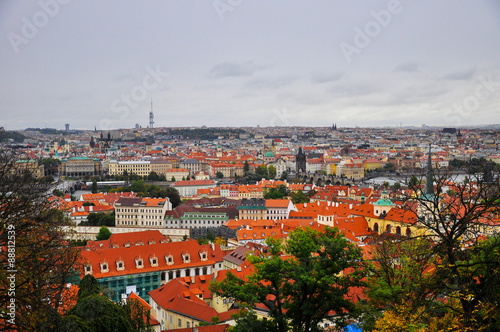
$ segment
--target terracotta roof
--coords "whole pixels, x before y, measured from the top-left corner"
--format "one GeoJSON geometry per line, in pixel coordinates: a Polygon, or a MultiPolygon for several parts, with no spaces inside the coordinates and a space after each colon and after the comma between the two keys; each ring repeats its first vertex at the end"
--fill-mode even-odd
{"type": "Polygon", "coordinates": [[[211,318],[219,315],[216,310],[208,305],[203,299],[198,298],[194,292],[190,290],[188,284],[181,280],[183,278],[178,278],[172,280],[159,288],[149,292],[150,297],[160,306],[165,310],[172,311],[207,322],[211,322],[211,318]]]}
{"type": "Polygon", "coordinates": [[[81,272],[83,276],[83,268],[85,264],[91,264],[94,278],[105,278],[122,275],[145,273],[153,271],[162,271],[181,268],[194,267],[212,266],[218,261],[222,261],[223,254],[218,245],[211,246],[207,245],[199,245],[196,240],[189,240],[180,242],[160,243],[145,245],[130,244],[130,247],[126,247],[96,250],[82,250],[81,255],[81,272]],[[108,263],[109,272],[101,272],[100,263],[108,263]],[[200,252],[207,251],[208,255],[207,260],[202,261],[200,252]],[[183,262],[183,256],[184,253],[189,253],[190,262],[183,262]],[[173,260],[172,264],[167,264],[167,258],[171,255],[173,260]],[[119,262],[123,262],[123,271],[117,268],[119,262]],[[156,266],[150,262],[156,257],[156,266]],[[142,260],[142,264],[138,266],[136,264],[138,260],[142,260]]]}
{"type": "Polygon", "coordinates": [[[267,199],[265,205],[269,208],[287,208],[289,205],[291,200],[289,199],[267,199]]]}

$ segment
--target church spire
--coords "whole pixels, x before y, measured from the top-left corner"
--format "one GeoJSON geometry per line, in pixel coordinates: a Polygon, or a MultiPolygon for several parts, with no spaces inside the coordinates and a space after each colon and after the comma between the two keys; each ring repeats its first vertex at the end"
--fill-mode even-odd
{"type": "Polygon", "coordinates": [[[430,197],[434,194],[433,177],[432,165],[431,150],[431,144],[429,144],[428,160],[427,165],[426,184],[426,188],[425,192],[428,197],[430,197]]]}

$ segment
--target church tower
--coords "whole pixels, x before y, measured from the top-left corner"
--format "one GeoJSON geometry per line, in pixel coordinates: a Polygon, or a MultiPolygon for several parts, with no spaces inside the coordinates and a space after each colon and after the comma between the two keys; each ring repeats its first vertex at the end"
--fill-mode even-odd
{"type": "Polygon", "coordinates": [[[305,173],[306,171],[307,157],[305,153],[303,151],[301,146],[296,156],[296,173],[305,173]]]}

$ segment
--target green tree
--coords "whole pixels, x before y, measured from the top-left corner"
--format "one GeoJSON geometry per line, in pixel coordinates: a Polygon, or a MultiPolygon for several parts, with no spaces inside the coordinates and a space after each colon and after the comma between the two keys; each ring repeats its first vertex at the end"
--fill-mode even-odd
{"type": "Polygon", "coordinates": [[[267,238],[268,251],[260,255],[248,256],[256,271],[245,279],[241,279],[230,272],[223,281],[213,283],[210,288],[220,296],[232,298],[251,308],[257,303],[262,303],[268,308],[272,323],[278,331],[301,331],[319,331],[318,323],[327,317],[331,309],[337,313],[336,322],[341,326],[345,325],[345,319],[355,314],[355,305],[347,295],[351,288],[362,285],[360,272],[362,255],[360,249],[350,242],[335,228],[325,227],[324,232],[308,228],[300,228],[290,233],[285,248],[280,239],[267,238]],[[288,256],[281,256],[284,250],[288,256]],[[352,271],[344,274],[348,268],[352,271]]]}
{"type": "Polygon", "coordinates": [[[95,194],[98,193],[98,188],[97,181],[95,179],[92,181],[91,192],[91,193],[95,194]]]}
{"type": "Polygon", "coordinates": [[[172,204],[172,208],[176,208],[177,206],[181,204],[181,200],[180,195],[177,189],[173,187],[170,186],[165,189],[165,197],[169,198],[170,203],[172,204]]]}
{"type": "Polygon", "coordinates": [[[46,198],[45,194],[50,187],[37,181],[31,174],[15,172],[15,155],[2,150],[0,156],[0,235],[0,309],[0,330],[14,330],[13,322],[17,330],[26,331],[38,331],[49,330],[60,318],[61,298],[66,288],[66,284],[77,274],[76,264],[80,253],[65,240],[67,235],[61,226],[70,225],[70,221],[58,210],[54,209],[54,202],[46,198]],[[11,312],[5,309],[15,301],[15,309],[11,312]]]}
{"type": "Polygon", "coordinates": [[[434,266],[437,262],[432,252],[433,243],[426,238],[413,238],[402,241],[394,240],[381,240],[371,247],[370,254],[372,261],[365,270],[367,285],[365,292],[368,298],[366,305],[361,302],[361,306],[364,313],[363,322],[363,328],[368,331],[374,328],[375,323],[382,315],[385,310],[406,306],[413,308],[433,308],[435,315],[443,313],[439,308],[440,304],[437,300],[439,295],[438,288],[439,276],[435,274],[434,266]]]}
{"type": "Polygon", "coordinates": [[[218,179],[222,179],[224,176],[222,172],[221,171],[217,171],[219,172],[216,172],[216,176],[218,179]]]}
{"type": "Polygon", "coordinates": [[[391,188],[393,191],[397,191],[401,189],[401,184],[399,182],[395,182],[391,187],[391,188]]]}
{"type": "Polygon", "coordinates": [[[148,180],[151,181],[159,181],[159,176],[156,172],[152,171],[147,177],[148,180]]]}
{"type": "Polygon", "coordinates": [[[281,181],[287,180],[288,176],[288,174],[285,170],[283,173],[282,171],[282,174],[280,178],[281,181]]]}
{"type": "Polygon", "coordinates": [[[284,197],[282,193],[276,188],[272,188],[268,190],[264,196],[265,199],[281,199],[284,197]]]}
{"type": "Polygon", "coordinates": [[[263,178],[265,179],[269,179],[268,169],[266,165],[263,164],[263,165],[258,166],[255,171],[255,174],[258,176],[259,180],[263,178]]]}
{"type": "Polygon", "coordinates": [[[249,160],[245,160],[244,167],[243,169],[244,171],[245,176],[247,172],[248,173],[250,171],[250,167],[248,161],[249,160]]]}
{"type": "Polygon", "coordinates": [[[206,239],[210,241],[211,242],[213,242],[215,239],[215,237],[210,229],[208,229],[206,235],[206,239]]]}
{"type": "Polygon", "coordinates": [[[419,181],[416,175],[412,175],[408,183],[408,186],[412,188],[416,188],[420,182],[419,181]]]}
{"type": "Polygon", "coordinates": [[[383,167],[383,171],[388,172],[395,172],[396,170],[396,169],[395,165],[391,162],[387,162],[383,167]]]}
{"type": "Polygon", "coordinates": [[[295,204],[309,203],[309,197],[304,194],[302,190],[298,190],[296,193],[292,193],[291,196],[292,202],[295,204]]]}
{"type": "Polygon", "coordinates": [[[176,180],[174,176],[172,176],[171,181],[172,182],[176,182],[176,180]]]}
{"type": "Polygon", "coordinates": [[[71,309],[66,317],[60,322],[57,330],[64,331],[86,331],[90,332],[105,331],[131,331],[150,331],[149,317],[150,313],[137,301],[128,299],[126,304],[116,304],[104,295],[101,294],[101,290],[97,281],[92,275],[87,275],[80,281],[77,304],[71,309]]]}
{"type": "Polygon", "coordinates": [[[143,193],[147,192],[146,186],[144,180],[134,180],[130,186],[130,191],[138,193],[143,193]]]}
{"type": "Polygon", "coordinates": [[[58,173],[59,167],[61,165],[61,161],[59,159],[49,158],[45,158],[47,159],[42,159],[41,162],[43,164],[46,176],[47,175],[54,175],[58,173]]]}
{"type": "Polygon", "coordinates": [[[443,304],[448,313],[452,313],[459,318],[464,330],[473,331],[498,331],[497,319],[489,319],[497,316],[493,314],[498,307],[497,299],[491,297],[492,290],[496,290],[500,282],[498,274],[493,272],[499,270],[500,262],[491,258],[500,251],[500,241],[487,242],[485,246],[482,241],[483,229],[495,221],[500,210],[500,189],[498,181],[484,181],[488,178],[487,173],[491,170],[489,164],[479,165],[462,181],[448,174],[446,170],[435,170],[426,175],[432,177],[428,182],[432,181],[434,185],[422,187],[419,183],[409,188],[414,192],[408,199],[407,209],[417,215],[415,226],[427,231],[426,236],[433,240],[432,254],[439,263],[434,266],[439,284],[428,292],[439,292],[440,296],[446,300],[443,304]],[[454,190],[454,195],[450,196],[445,193],[448,188],[454,190]],[[485,315],[485,310],[493,309],[492,315],[485,315]]]}
{"type": "Polygon", "coordinates": [[[103,226],[99,229],[99,233],[97,235],[96,240],[99,241],[105,240],[109,239],[112,234],[110,230],[105,226],[103,226]]]}
{"type": "Polygon", "coordinates": [[[63,191],[56,189],[53,190],[53,195],[60,197],[64,197],[64,195],[65,195],[63,191]]]}
{"type": "Polygon", "coordinates": [[[270,179],[275,179],[276,177],[276,173],[277,173],[276,169],[273,165],[269,165],[268,168],[268,175],[270,179]]]}

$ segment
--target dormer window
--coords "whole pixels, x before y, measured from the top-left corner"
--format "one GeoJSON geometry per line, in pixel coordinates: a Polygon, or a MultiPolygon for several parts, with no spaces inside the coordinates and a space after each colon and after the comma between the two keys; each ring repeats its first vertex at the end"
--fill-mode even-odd
{"type": "Polygon", "coordinates": [[[87,264],[85,265],[84,266],[84,271],[85,275],[91,274],[93,273],[92,270],[92,266],[91,264],[87,264]]]}
{"type": "Polygon", "coordinates": [[[116,267],[117,271],[121,271],[124,270],[124,262],[122,260],[118,260],[117,262],[116,260],[116,267]]]}
{"type": "Polygon", "coordinates": [[[174,263],[173,257],[170,253],[168,256],[165,256],[165,260],[167,265],[173,265],[174,263]]]}
{"type": "Polygon", "coordinates": [[[183,253],[182,255],[183,263],[190,263],[190,257],[189,253],[185,252],[187,253],[183,253]]]}
{"type": "Polygon", "coordinates": [[[201,262],[202,261],[206,261],[208,258],[207,251],[203,251],[199,253],[200,255],[201,262]]]}
{"type": "Polygon", "coordinates": [[[101,264],[100,265],[101,273],[105,273],[109,272],[108,263],[104,261],[99,263],[101,264]]]}
{"type": "Polygon", "coordinates": [[[158,266],[158,260],[156,256],[150,256],[149,258],[151,266],[154,267],[158,266]]]}
{"type": "Polygon", "coordinates": [[[130,247],[130,242],[126,242],[124,245],[124,247],[130,247]]]}
{"type": "Polygon", "coordinates": [[[135,259],[136,267],[137,269],[141,269],[144,268],[143,259],[141,258],[137,258],[135,259]]]}

